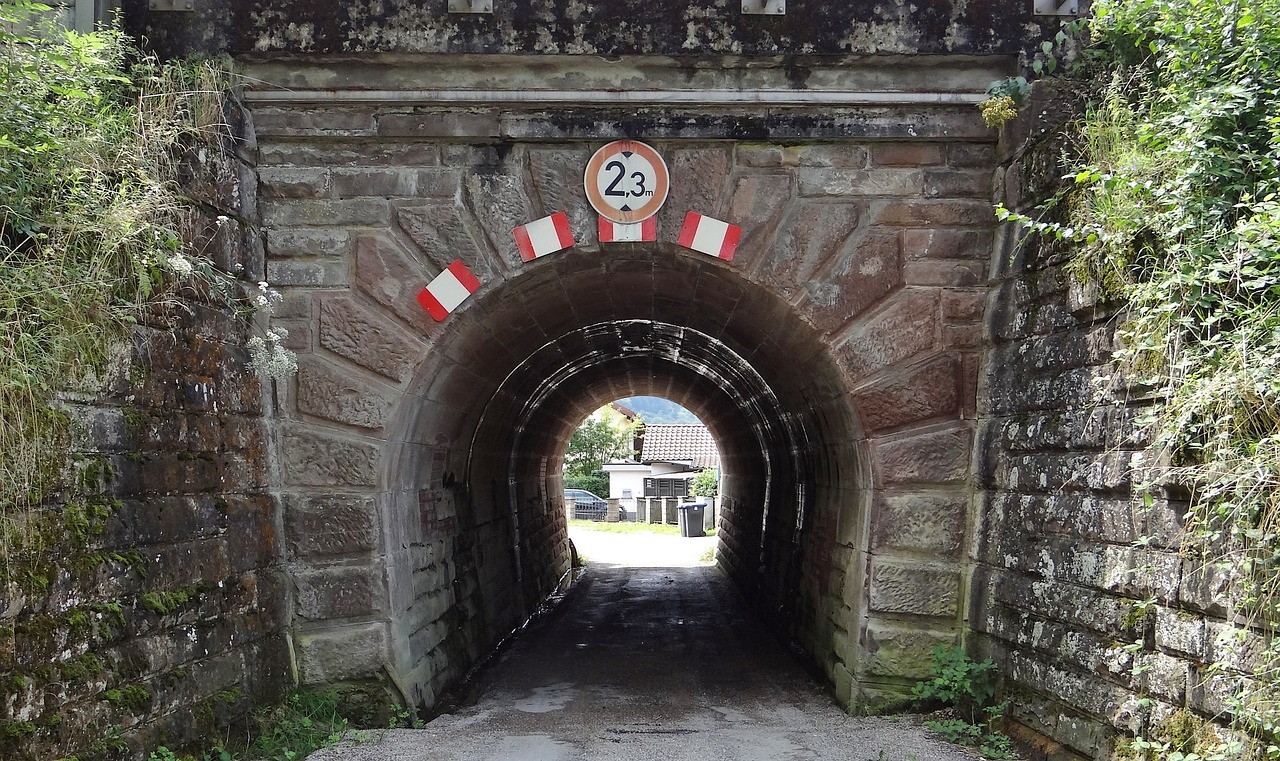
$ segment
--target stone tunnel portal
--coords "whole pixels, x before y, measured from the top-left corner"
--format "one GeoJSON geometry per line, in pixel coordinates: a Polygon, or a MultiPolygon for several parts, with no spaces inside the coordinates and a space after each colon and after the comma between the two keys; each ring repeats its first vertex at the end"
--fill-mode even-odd
{"type": "Polygon", "coordinates": [[[725,60],[696,66],[664,58],[593,62],[546,57],[532,70],[522,60],[426,59],[263,61],[248,70],[255,80],[279,85],[248,92],[257,139],[258,184],[269,280],[286,294],[274,318],[299,354],[299,374],[281,393],[279,452],[294,595],[293,628],[302,678],[313,683],[385,678],[415,703],[428,705],[556,589],[569,564],[559,476],[565,445],[575,425],[598,405],[625,396],[653,394],[673,399],[700,415],[721,445],[724,465],[722,563],[751,601],[810,652],[846,705],[892,697],[924,673],[934,644],[955,641],[963,627],[965,548],[974,496],[971,468],[986,263],[992,249],[992,137],[972,106],[1006,59],[828,62],[810,72],[808,90],[790,91],[790,62],[725,60]],[[583,187],[583,169],[597,147],[619,138],[643,139],[661,153],[670,171],[671,195],[656,216],[656,242],[602,244],[583,187]],[[731,262],[677,245],[681,223],[690,210],[743,227],[731,262]],[[474,273],[479,288],[439,323],[414,298],[455,259],[474,273]],[[525,262],[510,231],[562,210],[576,244],[525,262]],[[644,81],[619,108],[613,85],[644,81]],[[743,88],[742,77],[768,96],[768,105],[743,88]]]}

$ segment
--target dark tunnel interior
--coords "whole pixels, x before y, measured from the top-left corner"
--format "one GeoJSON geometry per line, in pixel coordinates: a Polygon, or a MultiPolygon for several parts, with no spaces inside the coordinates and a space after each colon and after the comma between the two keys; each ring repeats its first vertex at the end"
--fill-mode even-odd
{"type": "Polygon", "coordinates": [[[559,585],[570,563],[562,499],[561,464],[568,441],[577,425],[597,407],[628,396],[660,396],[682,405],[703,420],[719,445],[722,469],[718,562],[754,604],[789,630],[800,630],[803,618],[815,616],[812,574],[833,572],[805,567],[804,556],[815,513],[864,510],[867,486],[861,432],[837,368],[821,336],[790,305],[762,285],[748,281],[718,259],[658,244],[631,244],[603,254],[573,251],[532,264],[524,274],[480,292],[463,319],[450,322],[421,367],[392,437],[384,477],[392,536],[410,537],[391,547],[389,575],[395,618],[411,628],[421,606],[413,594],[415,571],[433,549],[426,529],[412,523],[428,503],[455,522],[462,540],[455,551],[463,625],[494,633],[511,630],[559,585]]]}

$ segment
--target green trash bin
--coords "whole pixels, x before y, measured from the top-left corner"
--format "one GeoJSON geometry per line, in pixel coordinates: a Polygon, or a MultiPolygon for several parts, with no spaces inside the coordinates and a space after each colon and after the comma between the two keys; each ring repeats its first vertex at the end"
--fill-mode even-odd
{"type": "Polygon", "coordinates": [[[707,535],[704,527],[705,511],[708,504],[704,501],[698,501],[679,505],[678,521],[681,537],[700,537],[707,535]]]}

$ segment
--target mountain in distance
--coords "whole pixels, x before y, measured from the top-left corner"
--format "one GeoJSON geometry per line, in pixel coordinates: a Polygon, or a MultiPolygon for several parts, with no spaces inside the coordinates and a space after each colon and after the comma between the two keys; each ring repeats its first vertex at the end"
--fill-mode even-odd
{"type": "Polygon", "coordinates": [[[699,425],[703,423],[693,413],[676,403],[659,397],[633,397],[620,399],[616,402],[638,413],[644,422],[650,424],[690,424],[699,425]]]}

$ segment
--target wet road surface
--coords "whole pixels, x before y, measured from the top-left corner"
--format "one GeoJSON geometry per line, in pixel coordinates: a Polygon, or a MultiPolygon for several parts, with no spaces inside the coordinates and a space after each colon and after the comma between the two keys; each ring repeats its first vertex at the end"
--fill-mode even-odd
{"type": "Polygon", "coordinates": [[[467,704],[434,720],[423,730],[370,731],[363,740],[312,754],[311,761],[458,761],[695,760],[850,759],[856,761],[969,761],[976,756],[928,736],[913,719],[847,717],[795,659],[746,612],[732,584],[714,567],[696,563],[705,540],[575,532],[574,541],[588,561],[588,571],[558,609],[534,624],[473,681],[467,704]]]}

